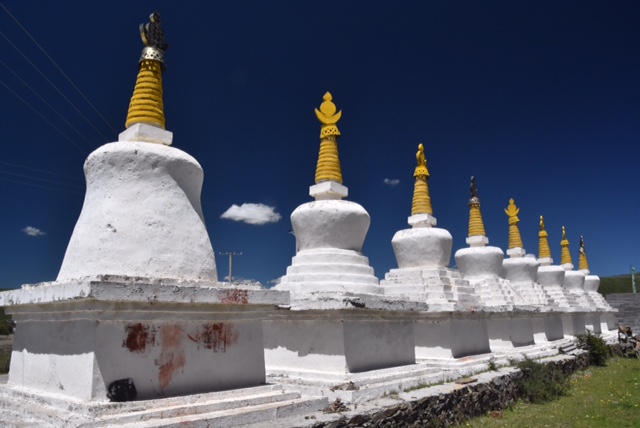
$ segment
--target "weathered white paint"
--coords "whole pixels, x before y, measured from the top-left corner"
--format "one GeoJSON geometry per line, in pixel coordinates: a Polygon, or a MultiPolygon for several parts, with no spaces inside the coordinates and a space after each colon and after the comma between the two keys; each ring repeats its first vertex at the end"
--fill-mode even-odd
{"type": "Polygon", "coordinates": [[[502,264],[501,276],[510,282],[513,287],[516,291],[524,300],[528,304],[545,306],[549,304],[548,299],[541,285],[536,282],[536,278],[539,265],[538,261],[533,257],[512,257],[504,260],[502,264]]]}
{"type": "Polygon", "coordinates": [[[265,380],[262,327],[261,321],[287,294],[262,290],[220,289],[137,283],[125,284],[102,281],[71,288],[64,283],[49,283],[1,294],[7,310],[18,324],[15,337],[9,381],[9,386],[27,388],[43,393],[55,393],[86,401],[106,401],[106,388],[113,380],[133,378],[140,398],[153,398],[259,385],[265,380]]]}
{"type": "Polygon", "coordinates": [[[381,320],[374,316],[357,319],[346,318],[339,312],[312,315],[304,311],[293,311],[284,319],[265,320],[264,327],[265,359],[268,372],[286,373],[290,377],[312,379],[324,376],[328,373],[339,374],[354,373],[415,363],[413,324],[406,320],[381,320]]]}
{"type": "Polygon", "coordinates": [[[414,228],[401,230],[397,232],[392,239],[392,244],[399,269],[405,268],[426,267],[444,267],[448,266],[450,261],[452,248],[452,236],[447,230],[433,227],[416,227],[414,228]]]}
{"type": "Polygon", "coordinates": [[[84,165],[87,187],[83,208],[71,238],[57,280],[64,280],[101,274],[217,281],[215,258],[205,225],[200,202],[203,172],[196,160],[180,150],[162,145],[139,142],[118,142],[104,145],[89,155],[84,165]]]}
{"type": "Polygon", "coordinates": [[[173,140],[173,133],[167,130],[152,125],[141,123],[133,125],[124,131],[120,133],[118,141],[125,142],[142,142],[157,143],[167,145],[171,145],[173,140]]]}
{"type": "Polygon", "coordinates": [[[414,326],[416,347],[416,358],[422,360],[437,360],[457,358],[462,358],[475,355],[487,354],[491,352],[486,324],[483,318],[465,316],[463,312],[455,312],[447,316],[435,319],[422,319],[417,321],[414,326]]]}
{"type": "Polygon", "coordinates": [[[489,246],[480,246],[476,247],[463,248],[456,251],[455,256],[456,265],[464,279],[492,277],[498,277],[501,271],[504,254],[500,248],[489,246]]]}

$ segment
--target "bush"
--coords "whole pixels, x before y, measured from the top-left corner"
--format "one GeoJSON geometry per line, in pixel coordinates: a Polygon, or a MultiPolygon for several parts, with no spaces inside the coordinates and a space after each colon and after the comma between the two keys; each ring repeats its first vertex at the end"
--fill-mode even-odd
{"type": "Polygon", "coordinates": [[[568,377],[565,375],[560,367],[553,363],[543,364],[527,358],[516,365],[523,372],[519,382],[519,388],[523,399],[532,403],[541,403],[554,400],[566,394],[569,388],[569,384],[568,377]]]}
{"type": "Polygon", "coordinates": [[[610,357],[610,352],[608,347],[603,339],[592,334],[588,329],[586,334],[581,334],[576,336],[578,341],[577,345],[580,349],[587,350],[589,354],[589,362],[591,365],[602,366],[606,366],[606,360],[610,357]]]}

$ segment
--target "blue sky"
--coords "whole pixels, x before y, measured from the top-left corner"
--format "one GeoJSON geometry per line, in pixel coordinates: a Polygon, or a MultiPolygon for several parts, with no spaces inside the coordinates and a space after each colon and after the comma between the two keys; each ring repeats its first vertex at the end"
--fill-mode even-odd
{"type": "MultiPolygon", "coordinates": [[[[629,1],[440,1],[273,1],[196,2],[120,1],[4,2],[0,8],[0,99],[0,194],[4,203],[0,219],[0,287],[13,288],[25,283],[55,280],[83,202],[84,184],[82,165],[88,153],[122,132],[137,73],[137,62],[142,46],[137,29],[153,10],[161,14],[169,47],[164,82],[167,128],[174,133],[174,146],[196,157],[205,171],[202,203],[214,251],[244,253],[234,259],[234,277],[258,280],[265,285],[284,274],[295,251],[289,216],[298,205],[310,201],[307,188],[312,185],[319,146],[319,124],[313,112],[328,90],[343,113],[339,150],[348,199],[361,204],[371,215],[371,225],[363,250],[379,278],[396,265],[390,241],[395,232],[408,227],[417,144],[423,143],[431,176],[429,183],[437,226],[448,229],[454,237],[454,251],[465,246],[468,219],[469,177],[475,174],[489,243],[507,250],[508,220],[504,210],[512,197],[520,208],[521,229],[526,250],[537,254],[538,216],[544,214],[554,260],[560,262],[561,226],[566,226],[576,266],[579,236],[584,235],[592,273],[604,276],[627,273],[631,264],[640,267],[638,239],[640,203],[637,147],[640,140],[640,3],[629,1]],[[221,217],[230,207],[257,203],[271,208],[260,225],[221,217]],[[85,96],[81,96],[34,43],[31,35],[85,96]]],[[[217,256],[220,280],[228,274],[228,258],[217,256]]]]}

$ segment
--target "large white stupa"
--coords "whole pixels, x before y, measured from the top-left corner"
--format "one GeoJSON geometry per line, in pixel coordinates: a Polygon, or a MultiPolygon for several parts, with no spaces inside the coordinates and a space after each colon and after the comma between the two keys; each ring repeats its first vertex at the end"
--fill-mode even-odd
{"type": "Polygon", "coordinates": [[[291,215],[292,224],[297,243],[297,254],[293,257],[291,265],[275,289],[290,291],[292,300],[306,299],[309,295],[326,295],[331,297],[346,293],[380,294],[379,282],[367,258],[361,252],[370,224],[369,214],[361,205],[342,199],[348,196],[348,188],[342,184],[342,172],[338,152],[338,139],[340,135],[337,124],[342,115],[342,111],[338,111],[332,100],[332,95],[327,91],[319,110],[315,110],[316,116],[322,125],[320,135],[321,142],[315,177],[316,184],[310,187],[310,195],[316,200],[300,205],[291,215]]]}
{"type": "Polygon", "coordinates": [[[429,306],[429,310],[452,310],[461,304],[467,307],[471,307],[479,303],[479,299],[468,282],[461,278],[459,272],[449,268],[452,248],[452,235],[445,229],[435,227],[437,222],[433,214],[428,182],[430,176],[424,151],[424,146],[420,143],[416,157],[417,165],[414,172],[415,181],[411,214],[407,221],[411,228],[398,231],[392,238],[392,244],[398,267],[389,271],[381,282],[385,295],[394,296],[402,299],[426,302],[429,306]]]}
{"type": "Polygon", "coordinates": [[[469,247],[460,249],[455,253],[456,264],[464,280],[468,280],[480,297],[482,304],[489,307],[502,307],[506,309],[515,304],[525,305],[526,301],[516,292],[508,281],[500,277],[504,255],[503,251],[499,247],[487,246],[489,239],[487,238],[480,208],[480,202],[475,181],[475,177],[471,177],[471,184],[470,189],[471,197],[469,201],[470,212],[469,219],[469,233],[466,241],[469,247]]]}
{"type": "Polygon", "coordinates": [[[536,281],[536,277],[539,264],[535,257],[531,255],[527,255],[523,247],[523,243],[518,224],[519,222],[518,214],[520,210],[515,204],[513,197],[509,202],[509,206],[505,211],[509,219],[509,247],[507,251],[508,258],[503,260],[501,277],[509,280],[515,290],[528,304],[545,306],[549,304],[548,299],[542,287],[536,281]]]}

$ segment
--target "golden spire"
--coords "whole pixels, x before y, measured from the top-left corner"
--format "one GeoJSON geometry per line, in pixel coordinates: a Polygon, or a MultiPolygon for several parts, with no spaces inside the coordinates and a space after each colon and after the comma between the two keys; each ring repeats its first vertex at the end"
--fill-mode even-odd
{"type": "Polygon", "coordinates": [[[477,189],[475,182],[475,178],[473,175],[471,178],[471,183],[470,187],[471,197],[468,204],[470,208],[469,225],[469,237],[478,236],[486,236],[484,225],[480,209],[480,201],[478,196],[477,189]]]}
{"type": "Polygon", "coordinates": [[[548,234],[545,228],[544,219],[542,215],[540,217],[539,246],[539,258],[551,258],[551,253],[548,241],[548,234]]]}
{"type": "Polygon", "coordinates": [[[416,154],[417,165],[414,172],[415,181],[411,215],[422,214],[428,214],[432,215],[433,213],[427,180],[430,175],[427,168],[427,162],[425,157],[423,144],[419,144],[417,153],[416,154]]]}
{"type": "Polygon", "coordinates": [[[338,153],[337,138],[341,135],[336,124],[341,119],[342,111],[336,113],[337,109],[335,105],[332,101],[332,96],[328,91],[323,98],[324,102],[320,105],[320,110],[315,109],[315,113],[318,119],[322,124],[320,136],[321,142],[315,177],[316,184],[325,181],[333,181],[342,184],[342,178],[341,167],[338,153]]]}
{"type": "Polygon", "coordinates": [[[569,242],[567,238],[566,237],[566,230],[564,226],[562,226],[562,238],[561,245],[562,249],[561,258],[561,265],[568,264],[573,264],[572,259],[569,248],[569,242]]]}
{"type": "Polygon", "coordinates": [[[150,15],[150,23],[140,25],[141,37],[145,46],[139,62],[139,70],[125,125],[127,129],[136,124],[147,124],[165,129],[165,120],[163,102],[162,72],[164,68],[164,53],[169,46],[164,42],[164,37],[161,27],[160,14],[154,13],[150,15]]]}
{"type": "Polygon", "coordinates": [[[509,205],[505,212],[509,218],[509,249],[516,248],[523,248],[523,244],[520,231],[518,226],[519,220],[517,216],[520,210],[520,209],[516,207],[513,197],[509,201],[509,205]]]}
{"type": "Polygon", "coordinates": [[[579,270],[589,270],[589,266],[586,253],[583,236],[580,236],[579,260],[579,270]]]}

